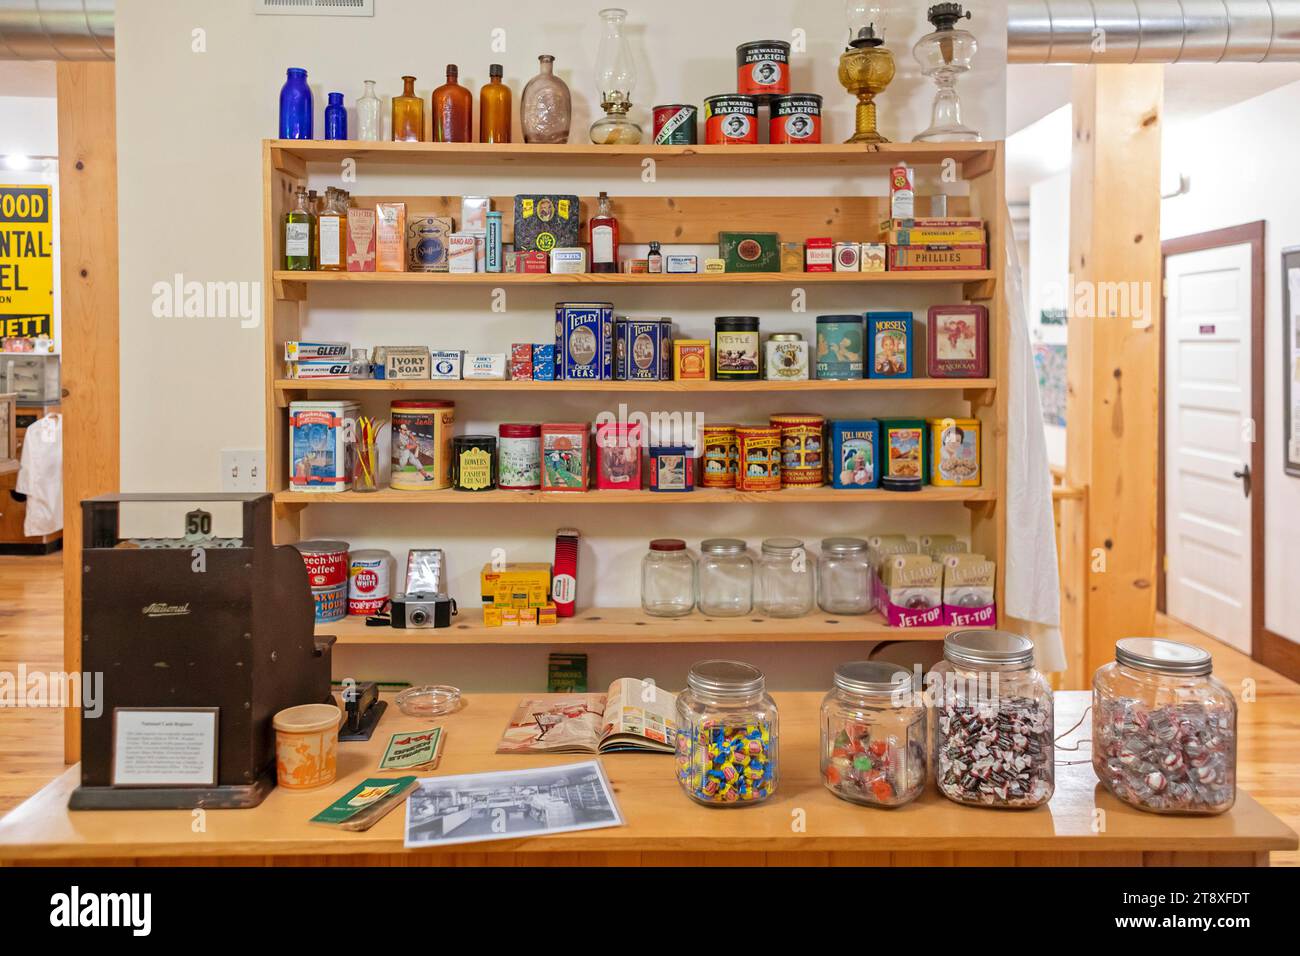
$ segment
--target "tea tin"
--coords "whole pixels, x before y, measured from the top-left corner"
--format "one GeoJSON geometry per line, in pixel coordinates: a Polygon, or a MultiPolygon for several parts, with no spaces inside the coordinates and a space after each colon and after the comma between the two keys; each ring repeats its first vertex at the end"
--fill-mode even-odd
{"type": "Polygon", "coordinates": [[[600,422],[595,427],[596,488],[606,490],[641,490],[641,459],[642,431],[640,423],[612,422],[600,422]]]}
{"type": "Polygon", "coordinates": [[[913,317],[911,312],[868,312],[866,316],[866,335],[870,354],[868,378],[913,378],[913,317]]]}
{"type": "Polygon", "coordinates": [[[790,93],[790,78],[789,65],[791,46],[790,42],[778,40],[762,40],[739,44],[736,49],[737,75],[737,90],[743,94],[749,94],[765,100],[771,97],[790,93]]]}
{"type": "Polygon", "coordinates": [[[590,424],[584,423],[546,423],[541,426],[542,491],[586,491],[589,483],[589,446],[590,424]]]}
{"type": "Polygon", "coordinates": [[[349,490],[352,485],[355,429],[359,403],[347,401],[302,401],[289,403],[289,481],[291,490],[309,492],[336,492],[349,490]]]}
{"type": "Polygon", "coordinates": [[[829,453],[827,457],[827,467],[830,484],[835,488],[848,489],[877,488],[880,483],[879,453],[880,445],[880,424],[873,419],[831,421],[828,426],[829,453]]]}
{"type": "Polygon", "coordinates": [[[452,487],[459,491],[476,492],[495,489],[497,468],[497,439],[492,435],[466,435],[453,438],[451,466],[452,487]]]}
{"type": "Polygon", "coordinates": [[[613,305],[608,302],[562,302],[555,305],[555,380],[581,380],[608,381],[613,379],[613,305]]]}
{"type": "Polygon", "coordinates": [[[504,423],[499,426],[498,449],[498,487],[504,490],[539,490],[541,485],[541,426],[537,424],[521,423],[504,423]]]}
{"type": "Polygon", "coordinates": [[[619,316],[615,321],[614,368],[614,379],[622,381],[663,381],[671,378],[671,325],[667,319],[637,319],[619,316]]]}
{"type": "Polygon", "coordinates": [[[445,489],[450,487],[450,465],[452,450],[452,431],[454,424],[454,403],[441,401],[404,400],[392,402],[390,407],[391,457],[390,488],[419,491],[445,489]]]}
{"type": "Polygon", "coordinates": [[[734,488],[739,467],[739,453],[736,434],[737,426],[733,424],[717,424],[702,426],[703,462],[701,486],[715,488],[734,488]]]}
{"type": "Polygon", "coordinates": [[[931,378],[978,378],[988,375],[988,310],[984,305],[930,306],[927,316],[927,371],[931,378]]]}
{"type": "Polygon", "coordinates": [[[735,485],[737,490],[758,492],[775,491],[781,489],[781,440],[779,428],[768,426],[740,426],[736,430],[739,465],[735,485]]]}
{"type": "Polygon", "coordinates": [[[683,104],[653,106],[653,142],[657,145],[694,145],[698,144],[697,119],[697,110],[695,106],[683,104]]]}
{"type": "Polygon", "coordinates": [[[821,486],[824,482],[824,418],[818,415],[804,414],[783,414],[770,417],[770,425],[780,430],[781,444],[781,459],[780,478],[782,487],[801,486],[821,486]]]}
{"type": "Polygon", "coordinates": [[[722,316],[715,319],[714,378],[718,380],[758,380],[760,371],[759,319],[754,316],[722,316]]]}
{"type": "Polygon", "coordinates": [[[930,462],[929,474],[932,485],[951,487],[977,487],[981,485],[981,473],[980,422],[975,419],[928,419],[930,462]]]}
{"type": "Polygon", "coordinates": [[[757,101],[754,96],[735,94],[721,94],[705,98],[704,113],[707,144],[758,144],[757,101]]]}
{"type": "Polygon", "coordinates": [[[821,125],[822,97],[817,94],[794,94],[773,97],[770,101],[769,144],[821,144],[821,125]]]}
{"type": "Polygon", "coordinates": [[[864,377],[864,321],[861,315],[855,314],[819,315],[816,320],[816,378],[820,380],[856,380],[864,377]]]}
{"type": "Polygon", "coordinates": [[[894,491],[917,491],[928,482],[928,456],[926,424],[922,418],[884,418],[879,420],[880,432],[880,466],[881,470],[880,487],[894,491]]]}
{"type": "Polygon", "coordinates": [[[672,445],[670,446],[651,446],[650,451],[650,462],[649,489],[658,492],[688,492],[694,490],[694,462],[689,447],[672,445]]]}
{"type": "Polygon", "coordinates": [[[808,345],[799,333],[777,333],[770,336],[765,344],[765,378],[769,381],[797,381],[809,379],[808,345]]]}

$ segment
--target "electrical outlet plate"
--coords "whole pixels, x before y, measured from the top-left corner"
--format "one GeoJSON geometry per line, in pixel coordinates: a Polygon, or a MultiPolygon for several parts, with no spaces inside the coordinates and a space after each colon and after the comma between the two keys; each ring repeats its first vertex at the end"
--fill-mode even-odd
{"type": "Polygon", "coordinates": [[[266,489],[264,451],[259,449],[223,449],[221,453],[221,491],[226,492],[260,492],[266,489]]]}
{"type": "Polygon", "coordinates": [[[258,15],[364,17],[374,17],[374,0],[254,0],[254,13],[258,15]]]}

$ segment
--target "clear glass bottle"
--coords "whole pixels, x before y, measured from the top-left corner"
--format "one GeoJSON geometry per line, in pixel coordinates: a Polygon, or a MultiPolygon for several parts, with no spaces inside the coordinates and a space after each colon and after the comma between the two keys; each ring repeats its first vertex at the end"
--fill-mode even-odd
{"type": "Polygon", "coordinates": [[[353,380],[369,380],[373,378],[373,369],[368,350],[364,348],[352,348],[349,366],[349,378],[353,380]]]}
{"type": "Polygon", "coordinates": [[[470,90],[458,82],[458,66],[449,63],[446,69],[446,83],[435,89],[431,97],[433,124],[433,142],[473,142],[472,126],[473,100],[470,90]]]}
{"type": "Polygon", "coordinates": [[[490,79],[488,84],[481,88],[479,100],[479,141],[483,143],[511,143],[512,96],[510,88],[503,81],[503,67],[499,64],[491,64],[489,70],[490,79]]]}
{"type": "Polygon", "coordinates": [[[826,613],[840,615],[859,615],[868,613],[872,608],[868,544],[865,540],[848,537],[834,537],[822,540],[817,572],[818,606],[826,613]]]}
{"type": "Polygon", "coordinates": [[[695,581],[695,562],[681,539],[655,539],[650,542],[649,549],[642,562],[641,604],[647,614],[660,617],[679,617],[689,614],[694,607],[695,581]]]}
{"type": "Polygon", "coordinates": [[[571,93],[566,83],[553,73],[554,57],[548,54],[543,54],[538,57],[540,72],[527,82],[521,96],[521,127],[525,143],[562,144],[569,141],[571,118],[571,93]]]}
{"type": "Polygon", "coordinates": [[[750,614],[753,608],[754,564],[743,540],[730,538],[715,538],[702,541],[697,575],[698,585],[698,607],[701,613],[713,617],[734,617],[750,614]]]}
{"type": "Polygon", "coordinates": [[[401,95],[392,97],[391,110],[391,131],[393,141],[424,141],[425,131],[424,101],[415,93],[415,76],[402,76],[404,87],[401,95]]]}
{"type": "Polygon", "coordinates": [[[346,271],[347,229],[346,195],[342,190],[330,187],[327,192],[321,213],[317,218],[317,268],[321,271],[346,271]]]}
{"type": "Polygon", "coordinates": [[[591,254],[590,271],[594,273],[617,273],[619,266],[618,254],[619,246],[619,226],[616,217],[612,214],[610,201],[606,192],[600,191],[598,199],[598,212],[589,218],[588,227],[588,236],[591,254]]]}
{"type": "Polygon", "coordinates": [[[763,672],[749,664],[734,661],[714,660],[697,663],[689,671],[687,689],[677,696],[676,770],[679,783],[689,798],[708,807],[754,806],[774,795],[778,784],[778,711],[773,699],[766,694],[763,672]]]}
{"type": "Polygon", "coordinates": [[[290,271],[312,271],[314,267],[313,253],[316,218],[309,205],[308,194],[306,188],[298,188],[296,196],[296,206],[285,214],[283,222],[283,235],[284,269],[290,271]]]}
{"type": "Polygon", "coordinates": [[[1218,814],[1232,808],[1236,795],[1236,702],[1230,690],[1213,676],[1211,653],[1191,645],[1155,638],[1125,638],[1116,643],[1115,661],[1098,668],[1093,683],[1092,762],[1098,778],[1114,796],[1142,810],[1171,814],[1218,814]]]}
{"type": "Polygon", "coordinates": [[[382,140],[382,102],[376,93],[376,80],[364,80],[364,94],[357,100],[355,106],[357,121],[357,134],[360,141],[374,142],[382,140]]]}
{"type": "Polygon", "coordinates": [[[602,33],[596,60],[598,97],[605,114],[594,122],[589,130],[592,143],[603,145],[635,145],[641,142],[643,134],[642,128],[628,117],[636,81],[636,69],[623,30],[627,12],[618,8],[606,8],[597,13],[602,22],[602,33]]]}
{"type": "Polygon", "coordinates": [[[938,684],[934,703],[932,763],[939,792],[955,802],[993,808],[1034,808],[1047,802],[1054,792],[1054,722],[1052,693],[1046,678],[1033,667],[1034,647],[1027,637],[998,630],[958,630],[945,636],[944,657],[931,671],[938,684]]]}
{"type": "Polygon", "coordinates": [[[767,616],[781,618],[799,617],[810,613],[814,605],[814,574],[802,541],[794,538],[772,538],[763,541],[761,555],[756,574],[755,600],[759,611],[767,616]]]}
{"type": "Polygon", "coordinates": [[[824,785],[835,795],[848,801],[872,806],[891,807],[909,803],[923,792],[926,778],[926,714],[911,672],[906,667],[881,661],[860,661],[841,664],[835,668],[832,688],[821,704],[821,771],[824,785]]]}

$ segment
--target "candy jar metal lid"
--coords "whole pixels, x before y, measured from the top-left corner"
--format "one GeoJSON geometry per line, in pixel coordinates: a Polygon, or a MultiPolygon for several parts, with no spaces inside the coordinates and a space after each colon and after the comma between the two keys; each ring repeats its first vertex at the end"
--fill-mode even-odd
{"type": "Polygon", "coordinates": [[[853,661],[837,665],[834,670],[833,681],[835,687],[846,692],[868,696],[890,696],[902,687],[913,688],[913,673],[904,666],[884,661],[853,661]]]}
{"type": "Polygon", "coordinates": [[[747,696],[763,692],[765,684],[764,674],[757,668],[744,662],[724,660],[709,660],[693,664],[688,674],[687,682],[691,690],[710,696],[747,696]]]}
{"type": "Polygon", "coordinates": [[[955,664],[970,666],[1032,666],[1034,658],[1034,646],[1032,641],[1026,637],[1011,632],[989,629],[966,629],[951,632],[944,638],[944,658],[955,664]]]}
{"type": "Polygon", "coordinates": [[[702,541],[700,547],[702,553],[718,555],[739,555],[746,553],[747,547],[745,540],[730,538],[713,538],[702,541]]]}
{"type": "Polygon", "coordinates": [[[1212,655],[1207,651],[1194,645],[1157,638],[1138,637],[1120,639],[1116,644],[1115,659],[1118,664],[1156,673],[1180,676],[1202,676],[1212,674],[1212,655]]]}
{"type": "Polygon", "coordinates": [[[862,539],[850,537],[832,537],[821,540],[821,550],[825,553],[837,555],[849,555],[865,551],[868,547],[868,543],[862,539]]]}
{"type": "Polygon", "coordinates": [[[779,556],[792,555],[804,546],[802,540],[789,537],[780,537],[763,540],[761,547],[764,554],[779,556]]]}

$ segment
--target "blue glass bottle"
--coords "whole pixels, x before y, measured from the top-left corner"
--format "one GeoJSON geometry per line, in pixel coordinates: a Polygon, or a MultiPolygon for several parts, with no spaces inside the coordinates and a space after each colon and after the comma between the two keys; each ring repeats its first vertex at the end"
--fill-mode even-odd
{"type": "Polygon", "coordinates": [[[313,105],[312,94],[307,82],[307,71],[301,68],[288,68],[287,79],[280,92],[279,117],[279,135],[281,139],[313,139],[313,105]]]}
{"type": "Polygon", "coordinates": [[[328,97],[328,104],[325,110],[324,118],[325,126],[324,135],[326,140],[348,140],[347,115],[342,92],[329,92],[328,97]]]}

